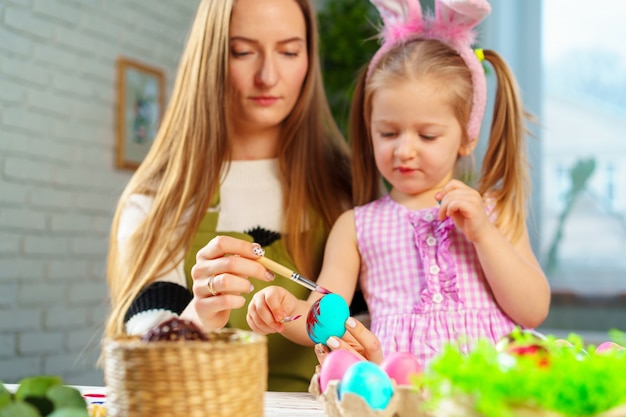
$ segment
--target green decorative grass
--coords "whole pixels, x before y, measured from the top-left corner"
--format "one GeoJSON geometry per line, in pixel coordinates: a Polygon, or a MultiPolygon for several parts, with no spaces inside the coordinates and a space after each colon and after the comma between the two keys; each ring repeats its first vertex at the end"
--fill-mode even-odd
{"type": "MultiPolygon", "coordinates": [[[[583,346],[582,338],[572,333],[566,340],[572,345],[563,346],[553,336],[541,341],[532,336],[518,330],[512,334],[512,344],[519,345],[535,344],[545,348],[534,354],[518,355],[507,353],[507,348],[496,349],[490,342],[480,342],[470,353],[463,353],[457,346],[448,345],[442,352],[414,382],[428,393],[427,407],[436,407],[439,401],[457,396],[469,396],[475,401],[476,411],[487,417],[504,417],[513,415],[511,407],[517,405],[528,405],[560,413],[567,417],[591,416],[626,403],[626,350],[615,350],[599,353],[595,353],[596,345],[583,346]]],[[[626,339],[623,332],[613,331],[609,335],[611,340],[623,346],[626,339]]]]}

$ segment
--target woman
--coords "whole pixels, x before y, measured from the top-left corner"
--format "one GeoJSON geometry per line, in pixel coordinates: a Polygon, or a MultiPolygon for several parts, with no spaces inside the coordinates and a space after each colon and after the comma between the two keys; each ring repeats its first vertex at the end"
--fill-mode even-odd
{"type": "MultiPolygon", "coordinates": [[[[275,277],[255,260],[252,242],[263,245],[268,257],[313,278],[319,271],[324,243],[332,223],[350,203],[350,169],[345,143],[332,119],[321,82],[314,11],[307,0],[201,0],[183,53],[171,98],[151,150],[122,193],[113,221],[107,273],[113,309],[105,333],[110,337],[121,333],[140,334],[174,316],[192,320],[206,331],[228,326],[247,329],[245,307],[254,288],[262,288],[275,277]]],[[[276,334],[269,337],[269,390],[305,391],[317,361],[312,349],[295,345],[276,334]]],[[[275,281],[304,299],[309,291],[279,276],[275,281]]]]}

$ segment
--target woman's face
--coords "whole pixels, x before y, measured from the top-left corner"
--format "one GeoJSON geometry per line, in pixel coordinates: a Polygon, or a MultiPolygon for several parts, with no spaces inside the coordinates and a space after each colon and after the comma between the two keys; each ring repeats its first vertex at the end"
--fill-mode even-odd
{"type": "Polygon", "coordinates": [[[231,123],[238,133],[251,132],[277,127],[291,112],[299,96],[308,68],[306,24],[302,11],[295,0],[236,0],[231,17],[229,38],[230,44],[229,66],[232,106],[230,113],[234,119],[231,123]]]}

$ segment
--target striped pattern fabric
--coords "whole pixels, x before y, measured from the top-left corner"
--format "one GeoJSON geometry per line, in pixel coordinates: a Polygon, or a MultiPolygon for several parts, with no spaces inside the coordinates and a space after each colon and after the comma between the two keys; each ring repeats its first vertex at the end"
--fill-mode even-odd
{"type": "Polygon", "coordinates": [[[388,195],[369,204],[355,208],[355,220],[358,246],[361,257],[360,283],[372,318],[371,330],[381,339],[384,355],[397,351],[409,352],[417,356],[423,365],[431,360],[447,342],[457,343],[467,351],[479,337],[495,342],[514,329],[515,324],[498,306],[486,281],[473,245],[454,224],[450,218],[443,221],[437,219],[439,206],[413,211],[395,202],[388,195]]]}

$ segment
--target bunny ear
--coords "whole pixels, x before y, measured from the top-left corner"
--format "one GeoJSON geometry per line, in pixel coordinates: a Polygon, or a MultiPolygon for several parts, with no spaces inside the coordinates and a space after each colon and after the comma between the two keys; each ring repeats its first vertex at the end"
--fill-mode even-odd
{"type": "Polygon", "coordinates": [[[435,6],[436,12],[436,19],[439,23],[447,25],[451,24],[460,27],[470,29],[478,25],[490,12],[491,8],[487,0],[436,0],[435,6]]]}
{"type": "Polygon", "coordinates": [[[394,27],[415,19],[420,20],[422,19],[422,12],[419,0],[369,0],[377,9],[383,20],[385,27],[389,28],[394,27]]]}
{"type": "Polygon", "coordinates": [[[419,0],[369,0],[377,9],[383,21],[384,25],[380,34],[382,45],[372,58],[369,64],[366,77],[369,78],[375,65],[386,52],[395,45],[408,39],[413,35],[422,32],[424,28],[424,23],[422,17],[422,9],[419,0]]]}

